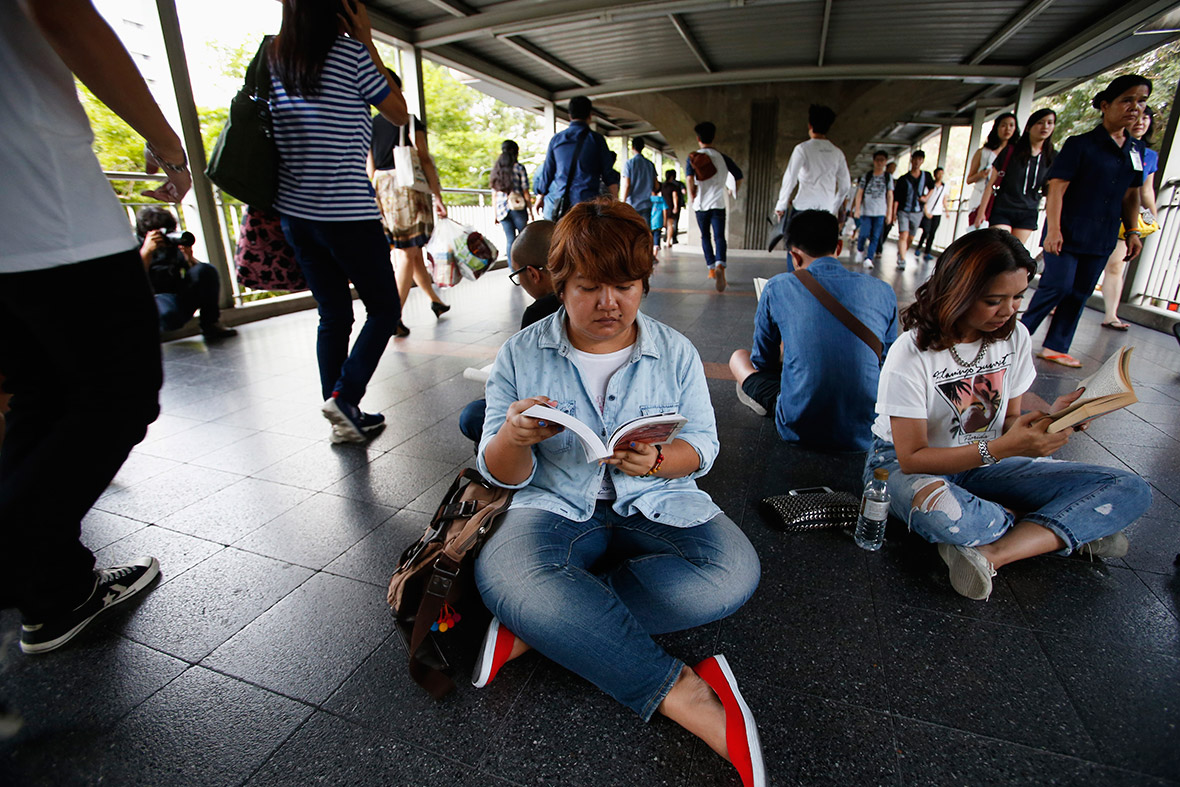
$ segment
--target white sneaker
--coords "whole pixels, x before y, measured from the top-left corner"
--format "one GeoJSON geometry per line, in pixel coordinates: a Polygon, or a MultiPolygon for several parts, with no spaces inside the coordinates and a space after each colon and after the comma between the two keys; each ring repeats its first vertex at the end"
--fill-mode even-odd
{"type": "Polygon", "coordinates": [[[872,258],[865,257],[863,261],[863,265],[865,269],[871,270],[874,266],[872,258]]]}
{"type": "Polygon", "coordinates": [[[865,255],[863,251],[859,250],[854,250],[854,263],[863,263],[865,260],[865,255]]]}

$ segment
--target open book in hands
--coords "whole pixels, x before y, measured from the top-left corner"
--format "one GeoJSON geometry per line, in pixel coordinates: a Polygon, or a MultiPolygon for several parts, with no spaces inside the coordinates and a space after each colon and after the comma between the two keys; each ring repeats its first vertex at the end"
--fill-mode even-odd
{"type": "Polygon", "coordinates": [[[605,443],[600,438],[589,426],[572,415],[542,404],[537,404],[522,412],[525,416],[560,424],[578,437],[585,451],[588,461],[597,461],[610,457],[617,445],[638,442],[656,445],[666,444],[673,441],[687,422],[687,418],[678,414],[664,414],[640,417],[629,421],[618,427],[605,443]]]}
{"type": "Polygon", "coordinates": [[[1129,364],[1132,347],[1121,347],[1092,375],[1081,382],[1078,387],[1085,389],[1083,395],[1070,406],[1049,416],[1052,422],[1047,429],[1047,433],[1055,433],[1074,426],[1082,422],[1127,406],[1138,401],[1131,382],[1129,364]]]}

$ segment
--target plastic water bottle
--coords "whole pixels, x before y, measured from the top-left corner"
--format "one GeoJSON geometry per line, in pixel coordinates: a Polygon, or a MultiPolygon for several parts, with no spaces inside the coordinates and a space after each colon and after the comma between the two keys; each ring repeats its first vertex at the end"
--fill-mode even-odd
{"type": "Polygon", "coordinates": [[[890,501],[890,496],[887,489],[888,471],[882,468],[874,469],[873,478],[865,487],[857,523],[854,534],[855,543],[863,549],[871,551],[879,550],[883,543],[890,501]]]}

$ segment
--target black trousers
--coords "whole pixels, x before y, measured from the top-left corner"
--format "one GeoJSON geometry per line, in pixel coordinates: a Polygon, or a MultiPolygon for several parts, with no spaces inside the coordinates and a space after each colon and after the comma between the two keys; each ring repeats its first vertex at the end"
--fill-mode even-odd
{"type": "Polygon", "coordinates": [[[940,225],[942,217],[941,215],[930,216],[923,219],[922,226],[923,234],[915,246],[915,251],[924,248],[924,253],[928,255],[932,254],[932,246],[935,235],[940,225]]]}
{"type": "Polygon", "coordinates": [[[0,576],[0,606],[19,608],[25,621],[35,623],[82,604],[93,588],[94,555],[80,542],[80,523],[159,413],[158,396],[163,379],[155,303],[139,253],[131,251],[47,270],[0,274],[0,371],[12,396],[5,439],[0,451],[0,539],[5,557],[0,576]]]}

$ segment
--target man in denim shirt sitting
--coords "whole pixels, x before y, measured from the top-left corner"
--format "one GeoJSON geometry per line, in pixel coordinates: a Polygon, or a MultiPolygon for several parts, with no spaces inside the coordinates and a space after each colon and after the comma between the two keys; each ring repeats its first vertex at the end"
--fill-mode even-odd
{"type": "MultiPolygon", "coordinates": [[[[735,350],[729,366],[736,378],[738,400],[760,415],[775,414],[776,427],[783,440],[822,450],[867,450],[870,442],[880,367],[876,354],[810,293],[794,273],[782,273],[770,279],[762,292],[755,319],[753,351],[735,350]]],[[[846,270],[835,257],[841,252],[837,217],[824,211],[810,210],[798,213],[788,226],[787,245],[797,269],[809,271],[818,283],[883,342],[882,359],[898,335],[897,298],[889,285],[866,274],[846,270]]]]}

